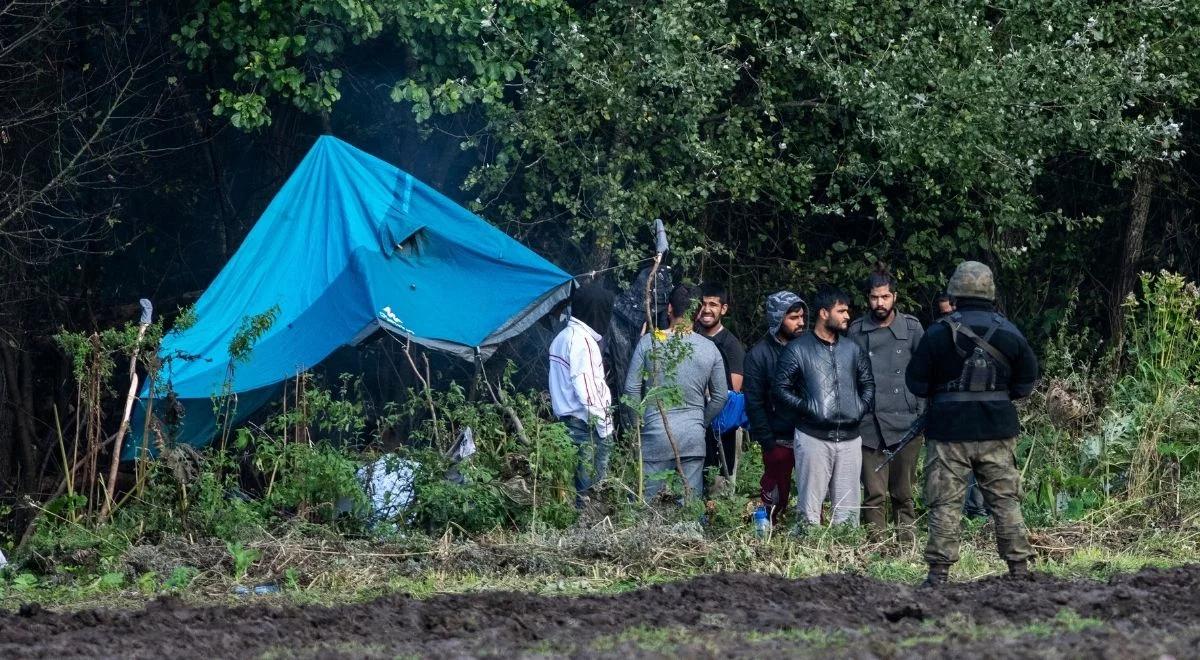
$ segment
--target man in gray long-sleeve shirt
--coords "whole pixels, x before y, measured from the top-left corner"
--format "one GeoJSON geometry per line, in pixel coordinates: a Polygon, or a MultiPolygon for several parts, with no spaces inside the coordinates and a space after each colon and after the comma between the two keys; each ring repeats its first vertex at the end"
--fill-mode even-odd
{"type": "Polygon", "coordinates": [[[668,331],[649,332],[639,340],[630,363],[624,388],[625,396],[639,402],[651,389],[665,386],[672,391],[655,396],[665,396],[666,426],[654,401],[646,401],[641,437],[641,448],[646,499],[652,499],[663,487],[662,471],[677,471],[675,452],[667,435],[667,428],[675,441],[689,496],[700,496],[703,491],[703,465],[706,451],[705,430],[722,409],[727,397],[725,368],[720,353],[712,342],[692,331],[688,312],[695,299],[695,292],[682,284],[671,292],[668,305],[672,326],[668,331]]]}

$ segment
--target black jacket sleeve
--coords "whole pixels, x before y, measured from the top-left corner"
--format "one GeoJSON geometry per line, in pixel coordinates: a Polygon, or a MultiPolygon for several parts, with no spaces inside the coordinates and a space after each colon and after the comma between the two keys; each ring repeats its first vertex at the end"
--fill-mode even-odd
{"type": "Polygon", "coordinates": [[[1020,353],[1012,363],[1013,372],[1010,377],[1009,388],[1010,398],[1017,399],[1028,397],[1034,390],[1037,382],[1039,366],[1036,356],[1025,338],[1020,336],[1020,353]]]}
{"type": "Polygon", "coordinates": [[[872,411],[875,397],[875,384],[869,356],[866,351],[859,348],[857,352],[857,375],[858,389],[862,410],[864,416],[872,411]]]}
{"type": "Polygon", "coordinates": [[[770,395],[772,373],[768,372],[766,362],[761,351],[752,348],[746,355],[744,363],[744,373],[743,392],[745,396],[746,412],[750,426],[751,438],[762,445],[764,451],[770,450],[775,444],[774,435],[771,428],[767,408],[767,399],[770,395]]]}
{"type": "MultiPolygon", "coordinates": [[[[914,319],[910,330],[910,336],[911,338],[909,347],[910,355],[910,361],[920,346],[920,344],[924,337],[925,329],[918,320],[914,319]]],[[[919,415],[925,414],[929,402],[924,398],[919,398],[917,402],[917,411],[919,415]]],[[[906,382],[907,380],[907,372],[906,374],[906,382]]]]}
{"type": "Polygon", "coordinates": [[[783,350],[778,359],[776,366],[771,393],[775,404],[787,412],[790,416],[798,419],[804,416],[806,406],[804,393],[796,391],[796,386],[804,381],[799,375],[803,367],[802,362],[802,355],[799,349],[799,342],[793,341],[783,350]]]}
{"type": "Polygon", "coordinates": [[[932,361],[931,346],[938,334],[938,328],[931,327],[922,337],[911,357],[910,361],[906,369],[906,384],[910,392],[917,397],[926,398],[931,396],[932,361]]]}

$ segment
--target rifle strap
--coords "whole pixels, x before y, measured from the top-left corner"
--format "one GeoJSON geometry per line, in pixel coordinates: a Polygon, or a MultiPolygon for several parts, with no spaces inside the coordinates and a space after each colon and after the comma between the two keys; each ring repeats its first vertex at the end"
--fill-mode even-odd
{"type": "Polygon", "coordinates": [[[958,347],[957,336],[960,332],[967,337],[977,346],[986,352],[1011,375],[1012,371],[1011,364],[1007,357],[987,341],[1000,326],[1000,319],[998,315],[994,317],[992,325],[989,329],[984,338],[979,337],[970,327],[961,321],[961,316],[957,313],[941,320],[950,327],[952,334],[952,341],[956,350],[965,358],[965,353],[958,347]]]}

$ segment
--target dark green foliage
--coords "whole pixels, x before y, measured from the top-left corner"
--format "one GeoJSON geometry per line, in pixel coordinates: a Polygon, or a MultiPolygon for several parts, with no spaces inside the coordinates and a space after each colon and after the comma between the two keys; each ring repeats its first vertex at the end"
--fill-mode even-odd
{"type": "MultiPolygon", "coordinates": [[[[957,258],[981,258],[998,267],[1008,306],[1051,319],[1031,334],[1045,337],[1079,272],[1113,260],[1123,225],[1126,199],[1102,197],[1150,163],[1167,173],[1181,165],[1190,139],[1184,131],[1200,78],[1191,50],[1200,37],[1196,3],[1100,4],[1076,0],[1056,3],[798,2],[699,0],[648,4],[606,0],[581,7],[559,0],[530,3],[367,1],[263,2],[244,12],[233,2],[204,0],[176,37],[193,64],[232,62],[219,112],[237,98],[236,126],[256,127],[268,122],[273,99],[289,100],[303,108],[330,110],[340,93],[338,58],[377,40],[396,39],[406,58],[390,95],[423,122],[436,115],[468,115],[483,126],[462,143],[484,157],[463,184],[495,218],[576,268],[606,267],[643,258],[646,223],[657,215],[669,220],[675,265],[731,280],[736,322],[757,323],[745,310],[765,292],[785,285],[808,291],[822,281],[855,286],[877,258],[890,262],[910,301],[923,306],[943,285],[957,258]],[[1054,291],[1026,271],[1061,277],[1067,284],[1054,291]],[[1087,180],[1091,191],[1076,191],[1078,180],[1087,180]]],[[[1103,314],[1089,297],[1084,321],[1103,314]]]]}
{"type": "MultiPolygon", "coordinates": [[[[573,475],[577,451],[561,422],[548,422],[548,412],[535,393],[504,395],[505,404],[468,401],[464,389],[452,384],[448,391],[436,393],[433,397],[438,410],[436,437],[433,419],[427,419],[410,441],[411,446],[403,453],[417,463],[416,502],[412,512],[415,523],[427,529],[441,530],[451,525],[471,533],[500,527],[523,528],[536,523],[561,528],[575,521],[573,475]],[[448,454],[453,440],[468,427],[472,430],[478,452],[462,464],[452,466],[448,454]],[[529,445],[516,433],[505,406],[517,416],[529,445]],[[460,475],[462,483],[452,483],[445,478],[454,471],[460,475]]],[[[412,394],[410,414],[420,414],[423,398],[412,394]]]]}

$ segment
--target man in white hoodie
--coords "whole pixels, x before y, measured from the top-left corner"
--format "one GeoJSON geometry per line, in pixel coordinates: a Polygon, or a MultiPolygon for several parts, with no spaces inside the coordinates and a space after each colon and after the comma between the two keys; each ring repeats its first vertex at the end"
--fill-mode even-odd
{"type": "Polygon", "coordinates": [[[609,327],[614,296],[597,284],[590,284],[575,290],[571,300],[571,316],[566,327],[555,337],[549,348],[549,389],[553,412],[567,427],[569,435],[579,450],[575,476],[576,506],[581,507],[593,486],[606,476],[612,430],[612,396],[606,382],[600,345],[601,333],[609,327]]]}

